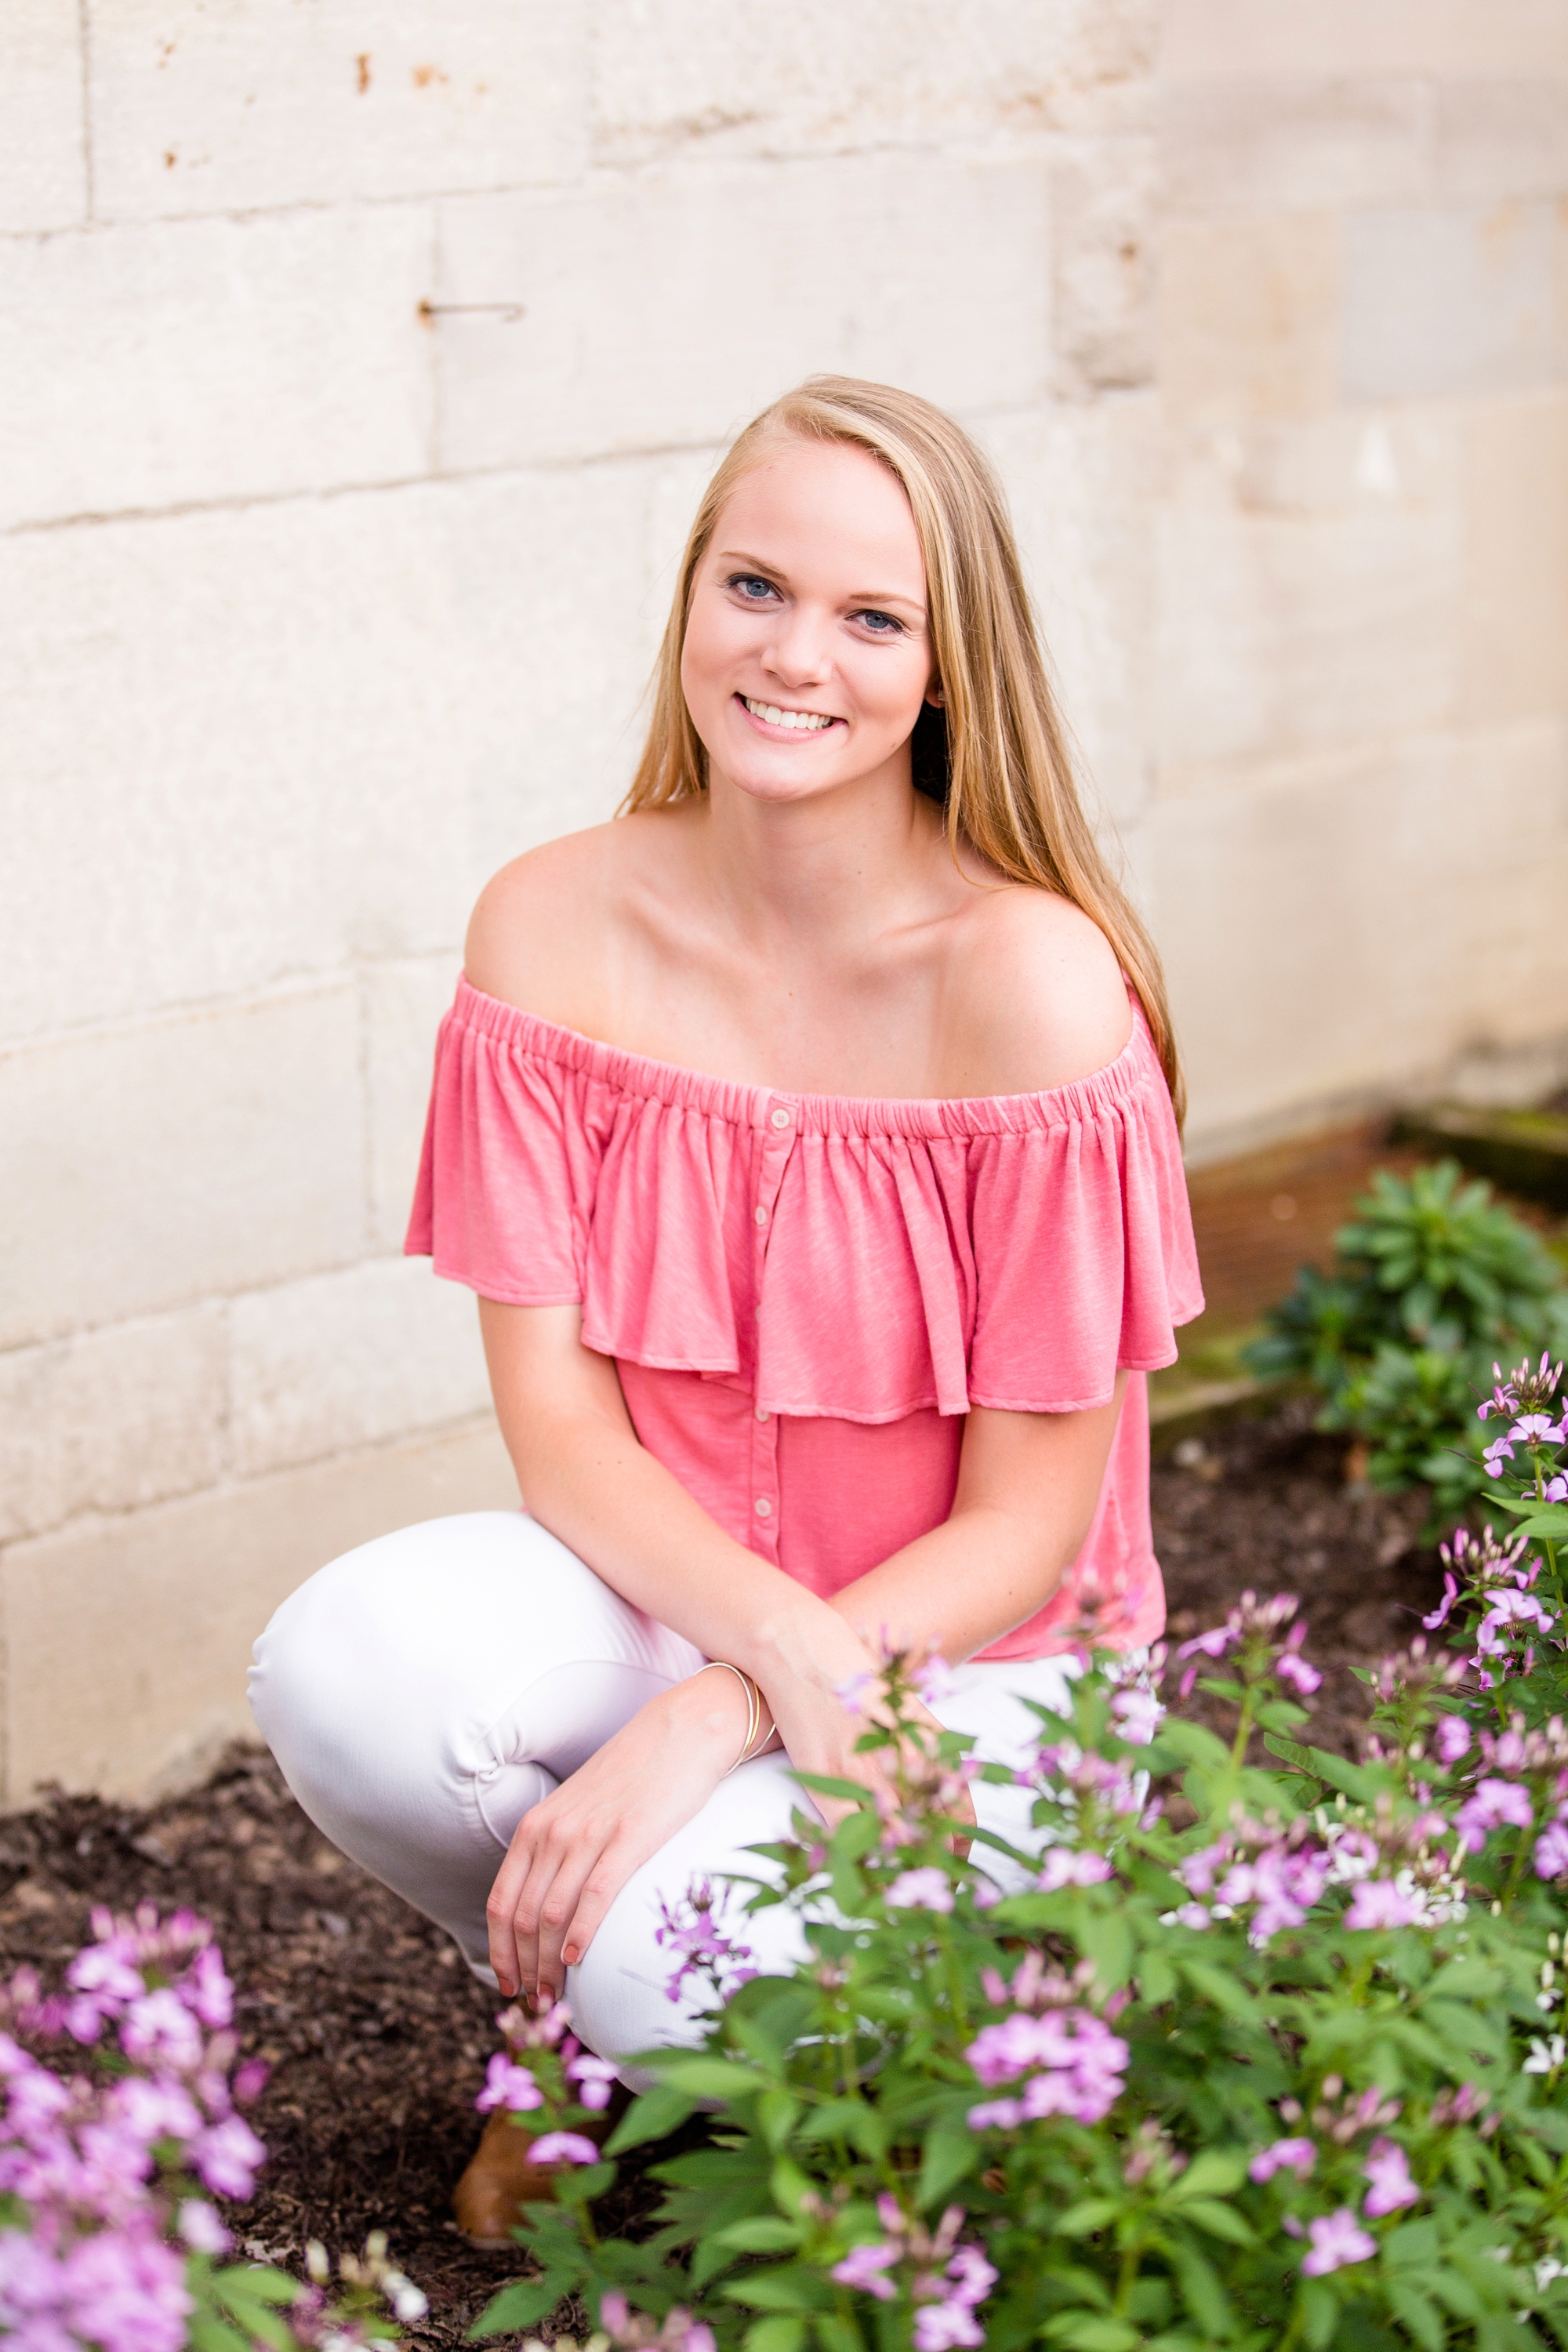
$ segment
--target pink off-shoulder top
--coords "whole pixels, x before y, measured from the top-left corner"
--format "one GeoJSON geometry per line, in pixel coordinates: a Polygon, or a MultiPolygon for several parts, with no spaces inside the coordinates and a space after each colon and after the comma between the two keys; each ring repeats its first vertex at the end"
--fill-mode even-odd
{"type": "Polygon", "coordinates": [[[1176,1128],[1165,1081],[1141,1010],[1119,1057],[1089,1078],[1037,1094],[956,1100],[870,1100],[790,1093],[731,1083],[594,1042],[482,994],[463,980],[443,1024],[407,1249],[488,1298],[519,1305],[581,1304],[584,1343],[615,1360],[637,1435],[729,1534],[818,1593],[829,1596],[949,1515],[970,1406],[1036,1412],[1079,1410],[1109,1402],[1119,1368],[1131,1370],[1097,1511],[1084,1547],[1047,1606],[982,1653],[987,1660],[1032,1658],[1078,1644],[1087,1619],[1107,1647],[1135,1647],[1162,1631],[1165,1603],[1149,1523],[1146,1371],[1175,1360],[1173,1329],[1203,1307],[1176,1128]]]}

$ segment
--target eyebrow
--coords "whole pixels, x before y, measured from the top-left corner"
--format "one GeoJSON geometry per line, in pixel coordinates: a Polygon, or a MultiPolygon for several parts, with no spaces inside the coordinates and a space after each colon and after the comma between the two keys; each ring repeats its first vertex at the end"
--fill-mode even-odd
{"type": "MultiPolygon", "coordinates": [[[[847,602],[877,607],[900,604],[923,615],[926,609],[923,600],[911,598],[897,591],[853,592],[847,602]]],[[[758,573],[778,579],[785,576],[778,567],[742,550],[724,549],[716,551],[719,562],[742,563],[758,573]]]]}

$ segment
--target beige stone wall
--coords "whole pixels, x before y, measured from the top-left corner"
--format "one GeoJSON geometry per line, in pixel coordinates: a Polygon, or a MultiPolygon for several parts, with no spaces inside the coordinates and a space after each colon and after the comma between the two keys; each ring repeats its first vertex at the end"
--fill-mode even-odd
{"type": "Polygon", "coordinates": [[[1158,360],[1163,467],[1154,548],[1152,789],[1139,846],[1193,1068],[1194,1150],[1203,1154],[1333,1111],[1444,1083],[1504,1093],[1561,1074],[1568,987],[1561,917],[1568,850],[1568,4],[1552,0],[1170,0],[1160,66],[1161,186],[1158,360]]]}
{"type": "Polygon", "coordinates": [[[245,1654],[269,1606],[323,1558],[390,1525],[515,1494],[489,1416],[470,1302],[397,1256],[433,1033],[476,886],[507,855],[614,806],[686,516],[725,435],[784,383],[826,366],[904,381],[963,414],[1006,471],[1071,716],[1169,955],[1202,1152],[1451,1074],[1555,1070],[1568,1013],[1556,912],[1567,868],[1568,0],[798,0],[786,11],[708,0],[10,0],[0,38],[0,680],[8,852],[0,863],[0,1451],[4,1798],[49,1777],[129,1792],[184,1777],[244,1723],[245,1654]]]}

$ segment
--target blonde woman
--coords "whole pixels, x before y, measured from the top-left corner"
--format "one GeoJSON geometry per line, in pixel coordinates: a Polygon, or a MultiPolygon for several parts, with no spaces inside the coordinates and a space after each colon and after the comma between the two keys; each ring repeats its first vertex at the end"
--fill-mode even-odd
{"type": "MultiPolygon", "coordinates": [[[[476,1291],[496,1404],[527,1509],[446,1518],[370,1544],[325,1569],[283,1605],[258,1646],[252,1703],[296,1796],[332,1841],[449,1932],[473,1969],[510,1996],[571,1998],[578,2033],[607,2061],[694,2030],[665,2000],[658,1907],[783,1833],[800,1794],[790,1771],[865,1777],[838,1690],[874,1664],[883,1637],[938,1653],[957,1669],[932,1711],[992,1758],[1016,1760],[1084,1637],[1131,1649],[1159,1633],[1164,1604],[1149,1529],[1145,1372],[1174,1359],[1173,1328],[1202,1306],[1177,1141],[1177,1066],[1157,959],[1079,807],[1000,488],[955,423],[911,394],[850,379],[813,379],[743,431],[703,498],[680,568],[645,751],[622,815],[518,858],[481,895],[438,1054],[409,1248],[476,1291]]],[[[521,2189],[521,2135],[490,2129],[459,2193],[460,2219],[479,2238],[503,2235],[521,2189]]],[[[788,1958],[789,1916],[771,1909],[744,1930],[763,1968],[788,1958]]],[[[1016,1790],[976,1787],[981,1822],[1026,1835],[1016,1790]]]]}

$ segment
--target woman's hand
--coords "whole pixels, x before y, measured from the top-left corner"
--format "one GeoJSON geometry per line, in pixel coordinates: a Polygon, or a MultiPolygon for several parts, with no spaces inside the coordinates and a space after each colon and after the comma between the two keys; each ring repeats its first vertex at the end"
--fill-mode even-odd
{"type": "MultiPolygon", "coordinates": [[[[865,1716],[851,1713],[835,1689],[824,1686],[817,1677],[774,1673],[769,1679],[768,1696],[784,1745],[795,1770],[819,1777],[857,1781],[873,1789],[893,1789],[894,1754],[890,1748],[857,1753],[857,1743],[868,1728],[876,1710],[874,1705],[865,1716]]],[[[813,1792],[809,1798],[831,1829],[850,1809],[848,1801],[813,1792]]],[[[943,1727],[919,1700],[908,1700],[905,1714],[937,1738],[943,1727]]],[[[952,1813],[973,1822],[975,1816],[972,1800],[966,1789],[954,1798],[952,1813]]],[[[875,1690],[876,1667],[868,1654],[860,1672],[868,1675],[867,1699],[875,1690]]]]}
{"type": "Polygon", "coordinates": [[[490,1960],[504,1996],[524,1993],[546,2004],[563,1990],[565,1968],[579,1962],[610,1905],[632,1874],[699,1812],[739,1754],[746,1736],[749,1706],[734,1674],[704,1671],[652,1699],[552,1795],[524,1814],[511,1839],[487,1906],[490,1960]]]}

